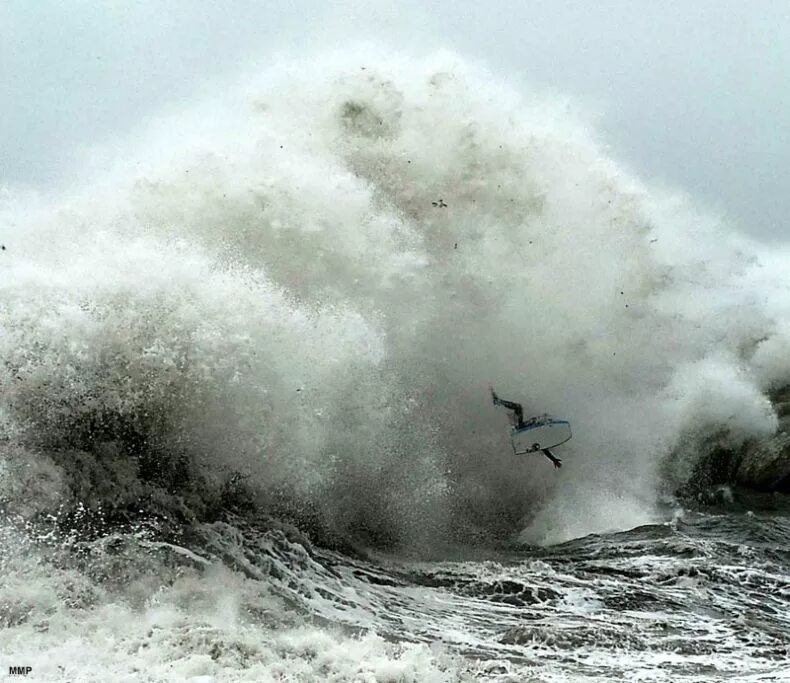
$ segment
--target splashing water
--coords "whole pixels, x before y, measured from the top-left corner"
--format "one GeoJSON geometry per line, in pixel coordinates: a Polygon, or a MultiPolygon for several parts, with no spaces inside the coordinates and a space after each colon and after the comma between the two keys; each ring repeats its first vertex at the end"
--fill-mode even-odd
{"type": "MultiPolygon", "coordinates": [[[[585,124],[558,102],[521,94],[450,53],[423,59],[354,51],[279,65],[215,99],[161,120],[124,148],[102,150],[100,170],[57,197],[25,198],[6,190],[0,224],[0,356],[1,494],[7,530],[4,546],[41,534],[43,518],[93,548],[110,529],[158,529],[170,541],[192,523],[215,523],[229,507],[288,519],[326,541],[430,553],[464,544],[486,545],[516,537],[527,543],[555,543],[592,533],[627,529],[662,519],[660,461],[694,435],[720,428],[733,443],[775,432],[778,420],[765,392],[790,377],[787,293],[779,255],[768,256],[678,196],[645,187],[609,158],[585,124]],[[575,425],[564,468],[557,476],[541,462],[513,462],[503,415],[489,404],[487,383],[535,411],[566,415],[575,425]]],[[[148,603],[141,622],[166,623],[187,635],[188,603],[209,594],[221,621],[225,612],[213,587],[237,596],[250,588],[231,568],[196,578],[160,575],[167,562],[154,553],[153,571],[178,609],[148,603]]],[[[454,680],[450,654],[387,644],[371,636],[357,643],[367,657],[386,657],[393,681],[411,666],[428,680],[454,680]]],[[[345,647],[340,635],[296,632],[277,635],[268,676],[317,650],[345,647]]],[[[110,616],[109,589],[70,564],[69,577],[90,594],[91,618],[119,628],[121,616],[110,616]]],[[[29,604],[64,601],[62,576],[39,588],[29,604]]],[[[17,582],[33,570],[22,556],[7,561],[17,582]]],[[[287,622],[282,595],[259,607],[287,622]]],[[[179,672],[211,670],[200,658],[179,672]]],[[[139,596],[159,593],[141,578],[139,596]]]]}

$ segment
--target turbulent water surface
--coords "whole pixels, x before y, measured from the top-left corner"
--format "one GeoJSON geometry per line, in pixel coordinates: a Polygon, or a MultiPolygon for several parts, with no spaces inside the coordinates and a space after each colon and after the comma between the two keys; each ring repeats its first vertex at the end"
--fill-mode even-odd
{"type": "MultiPolygon", "coordinates": [[[[645,681],[788,680],[790,520],[785,493],[750,494],[705,480],[701,454],[782,441],[783,423],[769,397],[790,382],[787,254],[765,252],[675,194],[646,187],[617,165],[567,103],[520,92],[451,54],[418,59],[362,51],[280,64],[221,93],[152,122],[131,141],[103,147],[68,190],[38,197],[7,187],[0,203],[0,547],[0,667],[32,667],[30,677],[48,680],[472,681],[645,681]],[[542,458],[514,458],[504,413],[490,404],[487,383],[531,410],[566,415],[575,427],[558,471],[542,458]]],[[[782,481],[785,455],[779,445],[760,454],[782,481]]]]}

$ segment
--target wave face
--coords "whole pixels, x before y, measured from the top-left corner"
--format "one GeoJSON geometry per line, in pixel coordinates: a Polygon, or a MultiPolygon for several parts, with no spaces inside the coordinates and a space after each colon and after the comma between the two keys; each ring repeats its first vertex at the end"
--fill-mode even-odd
{"type": "Polygon", "coordinates": [[[511,537],[545,543],[652,520],[662,482],[658,464],[694,433],[716,427],[735,442],[772,433],[778,422],[765,391],[790,377],[785,292],[773,261],[674,194],[651,191],[618,166],[563,102],[523,96],[457,57],[444,54],[421,60],[363,52],[279,65],[220,96],[157,121],[135,140],[100,153],[106,161],[65,195],[33,201],[6,191],[2,211],[0,375],[6,506],[31,518],[77,504],[127,522],[135,516],[142,496],[157,513],[212,516],[243,488],[246,504],[339,538],[420,551],[441,543],[511,537]],[[559,477],[543,462],[513,463],[504,415],[490,404],[486,388],[491,381],[503,396],[523,400],[528,410],[569,416],[576,432],[559,477]]]}
{"type": "Polygon", "coordinates": [[[420,59],[361,51],[281,64],[220,94],[162,117],[132,139],[101,150],[67,193],[36,198],[8,189],[0,202],[0,568],[0,666],[32,666],[41,680],[335,680],[339,681],[608,680],[638,670],[643,680],[698,680],[700,675],[773,675],[786,657],[786,515],[670,517],[664,496],[700,464],[697,443],[709,437],[738,449],[777,430],[770,394],[790,382],[790,337],[782,254],[763,254],[676,195],[647,188],[618,166],[563,102],[521,94],[452,54],[420,59]],[[504,412],[491,405],[487,383],[533,412],[568,416],[575,430],[558,473],[543,459],[514,460],[504,412]]]}

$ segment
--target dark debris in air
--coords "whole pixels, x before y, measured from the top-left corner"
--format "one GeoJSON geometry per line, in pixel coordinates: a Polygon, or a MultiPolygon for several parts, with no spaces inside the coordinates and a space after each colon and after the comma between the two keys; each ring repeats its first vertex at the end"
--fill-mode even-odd
{"type": "Polygon", "coordinates": [[[448,206],[441,197],[438,201],[432,201],[432,206],[440,208],[445,208],[448,206]]]}
{"type": "Polygon", "coordinates": [[[7,250],[6,249],[5,245],[0,245],[0,249],[3,251],[7,250]]]}

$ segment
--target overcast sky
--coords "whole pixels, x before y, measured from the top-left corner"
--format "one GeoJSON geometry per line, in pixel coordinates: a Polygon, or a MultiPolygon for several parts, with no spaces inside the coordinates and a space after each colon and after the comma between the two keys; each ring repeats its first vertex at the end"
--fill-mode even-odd
{"type": "Polygon", "coordinates": [[[485,63],[508,79],[570,95],[601,116],[599,128],[614,154],[644,178],[684,189],[702,204],[723,212],[742,230],[760,238],[787,241],[790,231],[790,0],[490,0],[484,3],[455,0],[392,3],[238,0],[0,0],[0,184],[49,187],[71,176],[81,148],[124,133],[175,100],[204,95],[215,83],[276,51],[339,46],[353,39],[379,40],[417,54],[444,46],[485,63]]]}

